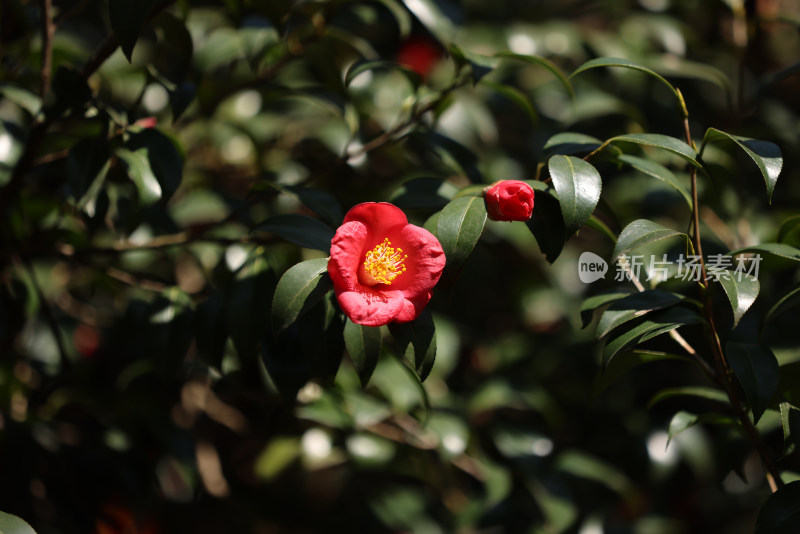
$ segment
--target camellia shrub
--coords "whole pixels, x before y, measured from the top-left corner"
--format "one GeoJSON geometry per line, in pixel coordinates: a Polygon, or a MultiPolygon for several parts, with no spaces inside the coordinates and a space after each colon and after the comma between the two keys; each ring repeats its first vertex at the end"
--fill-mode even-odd
{"type": "Polygon", "coordinates": [[[659,534],[784,534],[800,532],[800,161],[799,8],[792,0],[499,2],[434,0],[2,1],[0,9],[0,523],[3,533],[332,532],[659,534]]]}

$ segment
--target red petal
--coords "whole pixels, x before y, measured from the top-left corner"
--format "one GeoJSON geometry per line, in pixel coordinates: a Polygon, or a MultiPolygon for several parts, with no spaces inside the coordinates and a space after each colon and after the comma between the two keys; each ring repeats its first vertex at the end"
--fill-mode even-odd
{"type": "Polygon", "coordinates": [[[429,290],[429,292],[416,295],[414,298],[404,300],[402,309],[395,320],[397,323],[403,323],[411,321],[417,318],[422,312],[430,300],[432,294],[429,290]]]}
{"type": "Polygon", "coordinates": [[[401,291],[375,291],[365,287],[361,286],[353,291],[345,291],[341,292],[337,289],[336,294],[339,304],[344,312],[352,322],[366,326],[382,326],[395,320],[403,308],[405,301],[401,291]]]}
{"type": "Polygon", "coordinates": [[[382,241],[389,229],[399,226],[408,224],[407,218],[403,211],[391,204],[382,202],[369,202],[359,204],[350,209],[346,215],[344,221],[345,223],[356,221],[363,223],[369,230],[371,235],[376,236],[378,242],[382,241]]]}
{"type": "Polygon", "coordinates": [[[365,244],[369,235],[368,229],[362,222],[345,222],[338,228],[331,243],[331,254],[328,264],[328,271],[337,290],[353,290],[360,286],[357,275],[359,266],[363,259],[365,244]]]}
{"type": "Polygon", "coordinates": [[[393,236],[388,236],[393,243],[396,241],[408,257],[405,262],[407,269],[392,285],[392,289],[401,290],[406,298],[410,300],[415,300],[421,295],[428,294],[439,279],[446,263],[446,259],[441,245],[434,235],[422,228],[412,225],[405,225],[393,236]]]}

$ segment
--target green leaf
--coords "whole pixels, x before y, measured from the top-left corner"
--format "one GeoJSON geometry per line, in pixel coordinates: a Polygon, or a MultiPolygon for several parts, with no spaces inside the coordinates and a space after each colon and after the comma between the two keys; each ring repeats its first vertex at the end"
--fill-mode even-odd
{"type": "Polygon", "coordinates": [[[147,20],[148,15],[152,8],[156,4],[155,0],[113,0],[109,2],[109,19],[112,30],[124,54],[130,63],[132,53],[141,31],[147,20]]]}
{"type": "Polygon", "coordinates": [[[669,424],[668,431],[668,443],[678,434],[700,422],[700,418],[695,414],[684,411],[678,411],[672,418],[669,424]]]}
{"type": "Polygon", "coordinates": [[[684,298],[680,295],[655,289],[632,294],[614,302],[602,315],[597,325],[596,337],[600,338],[606,335],[615,328],[625,323],[652,311],[667,308],[680,302],[684,298]]]}
{"type": "Polygon", "coordinates": [[[632,222],[625,227],[620,234],[614,249],[612,257],[614,261],[634,250],[645,245],[661,240],[677,236],[682,237],[687,243],[689,239],[686,234],[667,228],[647,219],[640,219],[632,222]]]}
{"type": "Polygon", "coordinates": [[[800,261],[800,249],[783,243],[762,243],[762,244],[750,246],[735,250],[730,252],[729,255],[732,256],[748,252],[764,252],[784,258],[796,261],[800,261]]]}
{"type": "Polygon", "coordinates": [[[605,57],[601,57],[588,61],[577,68],[569,77],[573,77],[590,69],[604,67],[620,67],[634,70],[645,73],[666,85],[680,102],[684,101],[674,86],[668,82],[665,78],[651,69],[635,62],[626,59],[605,57]]]}
{"type": "Polygon", "coordinates": [[[779,231],[777,239],[778,242],[783,242],[785,238],[800,226],[800,215],[789,218],[783,223],[779,231]]]}
{"type": "Polygon", "coordinates": [[[541,194],[536,196],[535,205],[531,219],[525,223],[535,238],[547,262],[552,263],[558,258],[564,246],[567,235],[564,220],[558,200],[548,194],[541,194]]]}
{"type": "Polygon", "coordinates": [[[553,155],[555,154],[572,155],[582,153],[590,153],[602,145],[602,141],[594,137],[585,134],[573,132],[563,132],[554,135],[548,139],[543,148],[544,153],[553,155]]]}
{"type": "Polygon", "coordinates": [[[421,177],[413,178],[405,182],[390,196],[389,201],[402,209],[410,210],[415,209],[442,209],[451,199],[446,196],[446,188],[451,185],[440,178],[430,177],[421,177]]]}
{"type": "Polygon", "coordinates": [[[380,328],[358,325],[347,319],[344,329],[344,339],[345,345],[361,381],[362,386],[366,386],[376,366],[381,350],[381,333],[380,328]]]}
{"type": "Polygon", "coordinates": [[[637,350],[633,350],[628,352],[613,359],[597,374],[593,382],[592,388],[593,396],[596,397],[622,376],[630,370],[641,365],[661,361],[673,360],[691,363],[692,359],[686,356],[655,351],[637,350]]]}
{"type": "Polygon", "coordinates": [[[182,158],[177,148],[169,138],[157,129],[151,128],[132,134],[126,144],[127,148],[135,152],[142,149],[146,150],[149,165],[158,181],[162,191],[162,196],[165,200],[169,199],[178,188],[182,180],[183,170],[183,163],[182,158]]]}
{"type": "Polygon", "coordinates": [[[779,408],[780,408],[781,420],[784,437],[784,447],[787,453],[800,446],[800,409],[787,402],[781,402],[779,408]]]}
{"type": "Polygon", "coordinates": [[[592,214],[601,194],[602,184],[600,175],[592,165],[580,159],[571,156],[557,155],[550,158],[548,165],[551,178],[558,195],[567,233],[569,235],[577,231],[592,214]]]}
{"type": "Polygon", "coordinates": [[[448,16],[454,8],[449,6],[449,9],[443,11],[440,7],[439,3],[433,0],[404,0],[405,6],[419,21],[426,29],[442,43],[448,45],[453,39],[455,32],[455,27],[451,18],[448,16]]]}
{"type": "Polygon", "coordinates": [[[726,345],[726,356],[731,369],[744,390],[753,413],[754,422],[758,422],[762,414],[766,411],[779,384],[779,364],[773,353],[767,348],[761,345],[729,342],[726,345]]]}
{"type": "Polygon", "coordinates": [[[527,95],[518,89],[512,86],[492,81],[485,78],[479,82],[498,93],[516,105],[522,111],[527,115],[529,120],[533,123],[537,123],[539,119],[538,113],[533,105],[527,95]]]}
{"type": "Polygon", "coordinates": [[[141,148],[134,152],[124,148],[118,148],[115,153],[127,166],[128,175],[135,184],[140,202],[146,206],[156,203],[162,196],[162,189],[150,165],[148,157],[148,152],[146,148],[141,148]]]}
{"type": "Polygon", "coordinates": [[[342,223],[343,215],[341,206],[335,197],[329,193],[325,191],[297,186],[283,186],[283,189],[292,193],[305,205],[320,216],[325,222],[333,226],[337,227],[342,223]]]}
{"type": "Polygon", "coordinates": [[[321,299],[324,294],[332,288],[332,282],[326,274],[328,261],[325,257],[302,262],[293,266],[285,272],[278,282],[273,298],[271,311],[273,331],[280,332],[291,324],[303,313],[321,299]]]}
{"type": "Polygon", "coordinates": [[[669,388],[662,390],[652,397],[647,405],[647,409],[651,408],[656,404],[664,400],[680,396],[687,396],[698,397],[703,399],[715,401],[728,404],[729,400],[725,392],[721,390],[709,387],[695,386],[681,387],[669,388]]]}
{"type": "Polygon", "coordinates": [[[696,151],[686,143],[676,138],[662,134],[642,133],[633,133],[616,136],[608,140],[607,143],[620,142],[628,142],[643,145],[656,147],[672,153],[682,158],[694,166],[702,170],[703,168],[697,159],[698,156],[696,151]]]}
{"type": "Polygon", "coordinates": [[[800,481],[795,481],[786,485],[768,497],[758,514],[755,530],[755,534],[795,534],[800,523],[800,481]]]}
{"type": "Polygon", "coordinates": [[[450,202],[442,209],[437,224],[437,230],[436,234],[443,248],[447,261],[447,267],[453,272],[458,272],[475,247],[482,233],[487,218],[487,214],[483,197],[461,197],[450,202]]]}
{"type": "Polygon", "coordinates": [[[725,291],[732,308],[734,320],[733,326],[736,327],[744,314],[752,305],[756,299],[760,289],[760,285],[757,278],[749,276],[721,276],[717,280],[725,291]]]}
{"type": "Polygon", "coordinates": [[[631,295],[631,291],[618,290],[614,290],[609,292],[597,294],[587,298],[582,302],[580,310],[582,321],[582,328],[585,328],[591,321],[592,315],[592,311],[604,305],[618,300],[631,295]]]}
{"type": "Polygon", "coordinates": [[[641,343],[659,335],[676,329],[683,325],[699,324],[703,322],[703,318],[694,311],[679,307],[675,307],[649,315],[647,320],[632,327],[607,343],[603,350],[603,360],[605,365],[609,364],[617,353],[636,346],[641,343]]]}
{"type": "Polygon", "coordinates": [[[628,495],[634,490],[635,486],[627,476],[606,462],[582,452],[575,450],[567,450],[559,455],[556,461],[555,466],[558,471],[566,473],[599,483],[624,496],[628,495]]]}
{"type": "Polygon", "coordinates": [[[84,139],[75,144],[69,151],[66,164],[66,171],[67,183],[74,198],[79,201],[83,198],[90,186],[98,179],[102,180],[108,170],[109,154],[109,147],[105,139],[84,139]]]}
{"type": "Polygon", "coordinates": [[[487,56],[471,52],[464,50],[455,44],[449,44],[449,51],[459,71],[466,66],[469,70],[469,75],[474,85],[478,83],[496,67],[498,61],[495,57],[487,56]]]}
{"type": "Polygon", "coordinates": [[[423,382],[426,379],[434,363],[436,352],[436,339],[435,326],[432,315],[429,310],[425,309],[418,318],[411,322],[402,324],[394,323],[389,323],[389,329],[399,349],[401,356],[409,366],[423,382]]]}
{"type": "Polygon", "coordinates": [[[26,522],[22,519],[14,515],[3,512],[0,511],[0,534],[36,534],[35,530],[26,522]]]}
{"type": "Polygon", "coordinates": [[[770,204],[776,183],[782,169],[783,161],[781,150],[776,144],[766,141],[737,136],[710,127],[706,132],[702,142],[700,152],[701,157],[706,143],[722,140],[731,140],[744,150],[756,164],[764,179],[770,204]]]}
{"type": "Polygon", "coordinates": [[[782,296],[769,310],[762,320],[761,325],[762,329],[771,321],[776,317],[795,305],[800,304],[800,286],[797,286],[782,296]]]}
{"type": "Polygon", "coordinates": [[[5,83],[0,84],[0,94],[10,101],[16,104],[25,110],[34,118],[38,114],[42,106],[42,102],[40,97],[24,88],[5,83]]]}
{"type": "Polygon", "coordinates": [[[252,231],[261,231],[273,233],[288,241],[305,248],[314,249],[329,253],[331,244],[335,231],[330,227],[321,221],[304,215],[296,214],[281,214],[270,218],[256,226],[252,231]]]}
{"type": "Polygon", "coordinates": [[[348,70],[345,75],[344,84],[347,88],[356,77],[365,72],[378,69],[393,70],[399,71],[405,75],[413,87],[419,86],[421,79],[418,73],[393,61],[385,60],[373,60],[371,61],[363,61],[354,63],[348,70]]]}
{"type": "Polygon", "coordinates": [[[407,38],[410,34],[412,30],[412,21],[409,11],[397,0],[377,0],[382,4],[392,13],[398,25],[399,33],[400,37],[407,38]]]}
{"type": "Polygon", "coordinates": [[[543,67],[552,73],[556,77],[567,92],[572,100],[575,98],[574,90],[569,79],[559,67],[549,60],[543,57],[519,54],[508,51],[496,53],[495,57],[520,61],[534,65],[543,67]]]}
{"type": "Polygon", "coordinates": [[[643,173],[662,181],[680,193],[691,209],[692,201],[690,195],[678,181],[674,174],[667,168],[651,160],[627,154],[620,154],[617,159],[622,162],[643,173]]]}

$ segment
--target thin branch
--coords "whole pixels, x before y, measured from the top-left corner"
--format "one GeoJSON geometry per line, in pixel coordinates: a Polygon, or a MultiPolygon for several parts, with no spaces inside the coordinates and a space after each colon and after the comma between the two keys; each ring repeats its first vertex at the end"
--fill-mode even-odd
{"type": "Polygon", "coordinates": [[[52,65],[52,54],[53,38],[56,27],[53,22],[52,13],[52,0],[41,0],[42,50],[42,60],[39,95],[43,99],[49,93],[52,65]]]}

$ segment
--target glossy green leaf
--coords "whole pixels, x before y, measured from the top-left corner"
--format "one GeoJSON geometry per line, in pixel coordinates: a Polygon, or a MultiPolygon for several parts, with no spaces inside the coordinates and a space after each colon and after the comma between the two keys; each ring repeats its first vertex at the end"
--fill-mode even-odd
{"type": "Polygon", "coordinates": [[[131,61],[133,49],[150,12],[156,1],[154,0],[114,0],[109,3],[109,19],[112,30],[122,50],[129,62],[131,61]]]}
{"type": "Polygon", "coordinates": [[[679,307],[674,307],[649,315],[647,320],[630,328],[608,342],[603,349],[603,361],[607,366],[619,352],[632,348],[641,343],[659,335],[686,325],[699,324],[703,322],[703,318],[694,311],[679,307]]]}
{"type": "Polygon", "coordinates": [[[617,241],[617,236],[605,222],[595,215],[593,213],[586,222],[585,227],[593,229],[599,232],[604,235],[615,245],[617,241]]]}
{"type": "Polygon", "coordinates": [[[494,57],[471,52],[463,49],[452,42],[449,46],[449,52],[459,71],[464,67],[468,68],[469,76],[474,85],[483,80],[485,76],[492,72],[499,61],[494,57]]]}
{"type": "Polygon", "coordinates": [[[784,258],[796,261],[800,261],[800,249],[783,243],[762,243],[762,244],[745,247],[729,252],[730,257],[740,254],[750,252],[763,252],[784,258]]]}
{"type": "Polygon", "coordinates": [[[487,216],[484,200],[482,197],[461,197],[450,202],[442,209],[437,224],[437,230],[436,234],[443,248],[446,257],[448,269],[456,273],[472,252],[482,233],[487,216]]]}
{"type": "Polygon", "coordinates": [[[448,15],[451,9],[456,9],[451,6],[445,5],[449,9],[445,11],[441,8],[439,3],[433,0],[402,0],[406,7],[419,21],[433,35],[442,43],[449,44],[455,36],[455,27],[452,20],[448,15]]]}
{"type": "Polygon", "coordinates": [[[416,72],[393,61],[385,60],[370,60],[372,61],[355,62],[348,70],[345,75],[344,82],[345,87],[349,87],[353,80],[361,74],[369,71],[382,69],[385,70],[397,70],[404,74],[413,87],[417,87],[421,81],[420,77],[416,72]]]}
{"type": "Polygon", "coordinates": [[[695,386],[682,387],[668,388],[660,391],[648,401],[647,408],[649,409],[659,402],[676,397],[686,396],[695,397],[728,404],[729,400],[725,392],[721,390],[709,387],[695,386]]]}
{"type": "Polygon", "coordinates": [[[800,409],[788,402],[781,402],[779,407],[781,416],[781,421],[784,437],[784,446],[788,452],[793,448],[800,447],[800,409]]]}
{"type": "Polygon", "coordinates": [[[755,534],[795,534],[800,523],[800,480],[785,485],[776,492],[769,496],[760,510],[756,521],[755,534]]]}
{"type": "Polygon", "coordinates": [[[675,87],[662,76],[651,69],[638,63],[625,59],[619,58],[601,57],[586,62],[580,66],[569,77],[573,77],[592,68],[618,67],[635,70],[649,75],[662,83],[669,88],[679,102],[683,100],[682,99],[675,87]]]}
{"type": "Polygon", "coordinates": [[[557,155],[550,158],[548,164],[549,172],[558,195],[567,233],[569,235],[577,231],[592,214],[601,194],[602,184],[600,175],[592,165],[580,159],[571,156],[557,155]]]}
{"type": "Polygon", "coordinates": [[[403,38],[407,38],[410,34],[412,29],[412,22],[410,13],[402,4],[399,0],[377,0],[382,4],[392,13],[398,26],[400,36],[403,38]]]}
{"type": "Polygon", "coordinates": [[[331,227],[319,220],[301,214],[280,214],[272,217],[257,225],[253,230],[273,233],[288,241],[305,248],[320,250],[327,253],[330,251],[331,241],[336,233],[331,227]]]}
{"type": "Polygon", "coordinates": [[[285,272],[277,284],[273,298],[271,312],[273,331],[279,332],[289,326],[303,313],[321,299],[324,294],[332,288],[332,283],[327,275],[327,266],[328,260],[324,258],[318,258],[298,263],[285,272]]]}
{"type": "Polygon", "coordinates": [[[496,57],[524,62],[529,64],[543,67],[555,76],[573,100],[575,97],[574,89],[569,79],[561,69],[555,64],[546,58],[538,56],[519,54],[508,51],[496,53],[496,57]]]}
{"type": "Polygon", "coordinates": [[[759,169],[765,182],[768,198],[771,203],[774,188],[783,166],[783,160],[781,151],[777,144],[766,141],[737,136],[710,127],[705,134],[700,151],[701,156],[707,143],[723,140],[730,140],[737,144],[755,163],[759,169]]]}
{"type": "Polygon", "coordinates": [[[344,339],[345,345],[361,381],[362,386],[366,386],[376,366],[381,350],[381,333],[380,328],[364,326],[354,323],[348,319],[344,328],[344,339]]]}
{"type": "Polygon", "coordinates": [[[118,148],[115,153],[126,165],[128,175],[134,183],[138,193],[139,201],[144,205],[150,205],[155,203],[161,199],[162,195],[162,189],[149,163],[148,152],[146,148],[140,148],[134,152],[124,148],[118,148]]]}
{"type": "Polygon", "coordinates": [[[680,193],[691,210],[692,201],[689,194],[669,169],[651,160],[627,154],[621,154],[617,159],[622,162],[643,173],[662,181],[680,193]]]}
{"type": "Polygon", "coordinates": [[[789,236],[793,231],[800,227],[800,215],[787,219],[783,224],[782,224],[778,234],[777,241],[779,242],[783,242],[785,238],[789,236]]]}
{"type": "Polygon", "coordinates": [[[480,83],[500,94],[514,104],[527,115],[529,120],[533,123],[537,123],[539,119],[538,113],[526,94],[513,86],[492,81],[484,78],[480,83]]]}
{"type": "Polygon", "coordinates": [[[672,237],[681,237],[688,242],[688,237],[686,234],[667,228],[647,219],[639,219],[628,224],[622,231],[619,236],[612,256],[615,261],[619,258],[642,246],[658,241],[672,237]]]}
{"type": "Polygon", "coordinates": [[[686,356],[656,351],[637,350],[633,350],[614,358],[596,375],[592,386],[593,396],[597,396],[614,383],[623,375],[629,371],[641,365],[650,363],[670,360],[691,363],[692,359],[686,356]]]}
{"type": "Polygon", "coordinates": [[[614,290],[607,292],[598,294],[587,298],[582,302],[580,310],[582,321],[582,328],[585,328],[591,322],[592,316],[592,311],[602,306],[631,295],[631,291],[619,290],[614,290]]]}
{"type": "Polygon", "coordinates": [[[389,329],[399,350],[401,356],[418,377],[420,381],[424,381],[432,369],[436,354],[436,338],[435,325],[430,311],[426,308],[417,319],[408,323],[389,323],[389,329]]]}
{"type": "Polygon", "coordinates": [[[738,422],[730,416],[712,412],[708,412],[698,415],[685,411],[679,411],[673,417],[670,422],[668,429],[668,442],[672,440],[677,435],[691,427],[703,423],[737,428],[738,422]]]}
{"type": "Polygon", "coordinates": [[[571,155],[583,153],[590,153],[602,145],[602,141],[592,136],[576,132],[562,132],[554,135],[548,139],[543,148],[543,151],[548,154],[554,154],[571,155]]]}
{"type": "Polygon", "coordinates": [[[724,290],[727,296],[732,308],[734,320],[733,326],[736,327],[744,314],[750,308],[757,298],[760,289],[760,285],[758,279],[754,277],[743,275],[733,275],[718,278],[718,281],[724,290]]]}
{"type": "Polygon", "coordinates": [[[548,194],[538,194],[535,200],[535,207],[531,219],[525,223],[535,238],[548,263],[552,263],[558,258],[564,246],[567,236],[564,220],[558,200],[548,194]]]}
{"type": "Polygon", "coordinates": [[[702,165],[697,160],[698,155],[694,149],[684,142],[676,138],[662,134],[642,133],[632,133],[613,137],[607,141],[608,143],[619,142],[626,142],[659,148],[672,153],[680,157],[696,167],[702,169],[702,165]]]}
{"type": "Polygon", "coordinates": [[[0,534],[36,534],[35,530],[26,522],[24,520],[17,516],[0,511],[0,534]]]}
{"type": "Polygon", "coordinates": [[[42,105],[42,101],[40,97],[27,89],[6,83],[0,83],[0,95],[24,109],[32,116],[35,117],[41,109],[42,105]]]}
{"type": "Polygon", "coordinates": [[[681,302],[683,296],[656,289],[632,294],[614,302],[602,315],[598,323],[596,334],[597,339],[603,337],[616,327],[652,311],[667,308],[681,302]]]}
{"type": "Polygon", "coordinates": [[[162,190],[162,196],[165,200],[170,198],[180,185],[183,173],[183,163],[182,158],[178,150],[171,140],[158,129],[148,128],[130,135],[126,146],[130,151],[146,150],[149,165],[162,190]]]}
{"type": "Polygon", "coordinates": [[[766,410],[770,403],[779,383],[779,364],[773,353],[766,347],[759,345],[734,342],[727,342],[725,354],[731,369],[744,390],[753,414],[754,421],[757,422],[766,410]]]}

